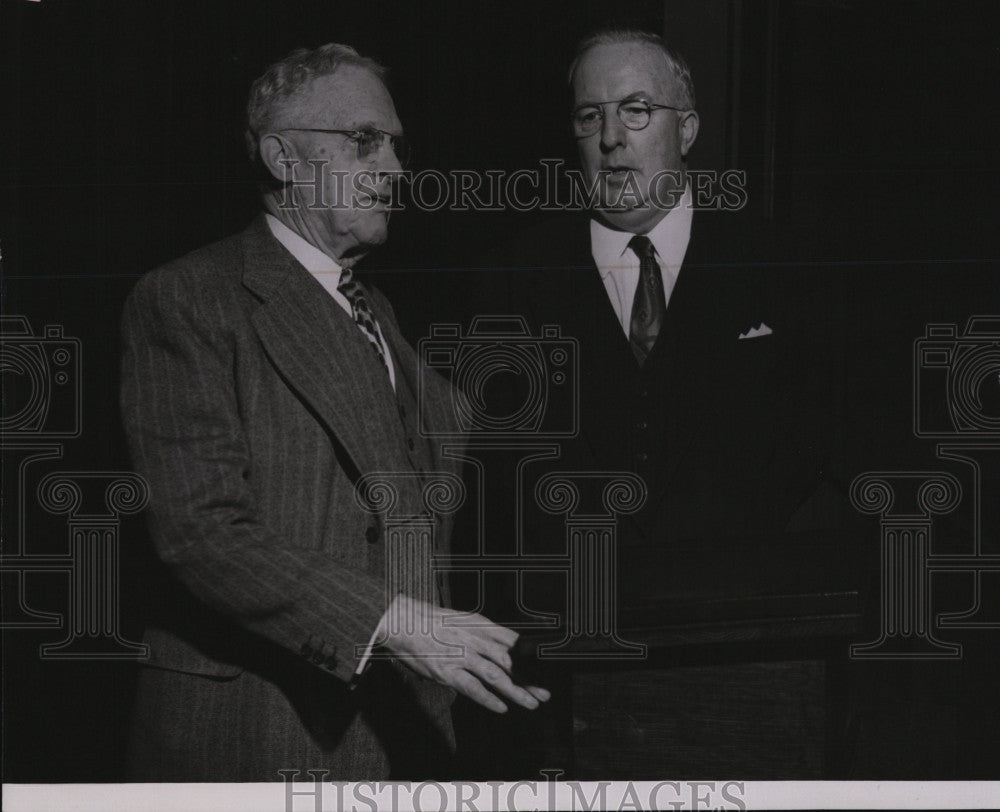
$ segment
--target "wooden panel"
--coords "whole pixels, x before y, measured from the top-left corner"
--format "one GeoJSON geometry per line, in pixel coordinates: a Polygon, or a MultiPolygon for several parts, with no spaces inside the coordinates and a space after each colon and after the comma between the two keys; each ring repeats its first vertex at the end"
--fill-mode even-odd
{"type": "Polygon", "coordinates": [[[679,776],[702,779],[775,779],[779,778],[818,779],[823,775],[825,736],[825,668],[822,661],[765,662],[576,674],[572,683],[574,777],[581,779],[649,779],[679,776]]]}

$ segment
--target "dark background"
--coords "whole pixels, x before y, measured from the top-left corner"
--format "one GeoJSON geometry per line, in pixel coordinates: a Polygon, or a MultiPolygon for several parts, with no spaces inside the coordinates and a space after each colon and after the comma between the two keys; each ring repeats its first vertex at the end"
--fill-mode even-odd
{"type": "MultiPolygon", "coordinates": [[[[444,3],[242,2],[129,2],[4,0],[0,8],[2,40],[2,312],[27,316],[35,329],[56,323],[83,345],[83,434],[67,442],[58,470],[128,470],[117,414],[118,321],[123,300],[139,275],[174,257],[245,227],[256,207],[242,140],[242,112],[248,85],[271,62],[295,47],[342,41],[389,64],[398,111],[414,146],[413,169],[533,169],[541,157],[574,159],[566,124],[565,72],[576,38],[599,24],[624,23],[664,32],[691,61],[703,120],[691,166],[748,170],[751,210],[787,236],[785,262],[807,261],[847,281],[855,363],[849,382],[856,433],[869,445],[871,467],[947,468],[910,432],[912,348],[928,321],[963,323],[972,313],[1000,313],[996,220],[1000,140],[995,109],[1000,67],[1000,8],[993,2],[868,2],[837,0],[444,3]]],[[[4,634],[4,781],[115,781],[121,777],[123,732],[135,676],[131,663],[41,661],[37,646],[58,640],[58,631],[7,630],[4,634]]],[[[857,778],[997,778],[993,734],[1000,715],[991,662],[999,632],[967,632],[963,661],[880,668],[881,687],[862,746],[857,778]]],[[[469,314],[449,291],[475,288],[476,260],[493,242],[542,217],[542,213],[409,212],[394,216],[390,244],[367,263],[378,285],[389,295],[411,340],[426,334],[430,321],[465,319],[469,314]]],[[[130,638],[141,635],[146,567],[140,520],[124,523],[122,623],[130,638]]],[[[30,602],[39,609],[60,611],[66,584],[55,574],[31,579],[30,602]]],[[[19,517],[9,464],[5,465],[4,514],[6,539],[19,521],[47,528],[31,507],[19,517]]],[[[51,532],[28,534],[33,552],[65,551],[65,529],[52,522],[51,532]]]]}

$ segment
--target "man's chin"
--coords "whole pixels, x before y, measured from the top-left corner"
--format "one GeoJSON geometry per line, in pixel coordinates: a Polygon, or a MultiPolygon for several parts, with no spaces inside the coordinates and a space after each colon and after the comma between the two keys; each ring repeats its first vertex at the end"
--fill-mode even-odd
{"type": "Polygon", "coordinates": [[[603,223],[611,228],[632,233],[644,233],[650,229],[666,215],[669,210],[657,208],[647,203],[639,206],[602,207],[596,210],[596,215],[603,223]]]}
{"type": "Polygon", "coordinates": [[[355,232],[356,243],[341,255],[340,262],[343,267],[352,267],[368,254],[382,245],[388,240],[388,230],[384,228],[359,235],[355,232]]]}
{"type": "Polygon", "coordinates": [[[368,213],[366,227],[361,235],[361,242],[369,249],[375,248],[385,243],[388,238],[388,231],[389,211],[382,210],[368,213]]]}

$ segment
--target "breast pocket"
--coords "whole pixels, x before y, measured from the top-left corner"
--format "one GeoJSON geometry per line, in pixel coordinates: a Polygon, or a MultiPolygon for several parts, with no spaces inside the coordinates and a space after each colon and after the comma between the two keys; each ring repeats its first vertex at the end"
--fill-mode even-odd
{"type": "Polygon", "coordinates": [[[720,361],[721,373],[719,383],[731,392],[732,397],[726,399],[724,405],[736,409],[751,409],[766,402],[772,402],[781,383],[780,378],[779,341],[772,335],[736,340],[720,361]]]}

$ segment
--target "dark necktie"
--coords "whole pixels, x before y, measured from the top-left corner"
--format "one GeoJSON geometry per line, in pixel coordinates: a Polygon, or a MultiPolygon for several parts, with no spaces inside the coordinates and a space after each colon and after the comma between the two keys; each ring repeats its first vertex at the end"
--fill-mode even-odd
{"type": "Polygon", "coordinates": [[[629,247],[640,260],[640,273],[631,313],[629,339],[632,351],[641,367],[655,343],[665,317],[666,303],[660,269],[654,257],[655,250],[650,240],[643,236],[634,236],[629,243],[629,247]]]}
{"type": "Polygon", "coordinates": [[[361,284],[353,278],[352,270],[348,268],[342,271],[338,286],[338,290],[350,303],[354,320],[368,339],[384,367],[389,370],[377,328],[377,322],[368,305],[364,288],[361,284]]]}

